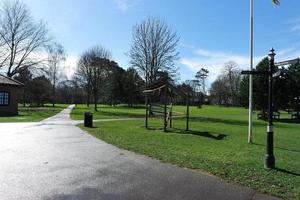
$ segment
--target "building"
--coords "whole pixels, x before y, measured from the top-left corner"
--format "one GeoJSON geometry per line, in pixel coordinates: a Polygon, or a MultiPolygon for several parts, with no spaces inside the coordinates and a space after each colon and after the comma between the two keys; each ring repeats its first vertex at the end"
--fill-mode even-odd
{"type": "Polygon", "coordinates": [[[7,77],[0,74],[0,116],[11,116],[18,115],[18,103],[17,98],[22,91],[22,87],[25,85],[20,82],[7,77]]]}

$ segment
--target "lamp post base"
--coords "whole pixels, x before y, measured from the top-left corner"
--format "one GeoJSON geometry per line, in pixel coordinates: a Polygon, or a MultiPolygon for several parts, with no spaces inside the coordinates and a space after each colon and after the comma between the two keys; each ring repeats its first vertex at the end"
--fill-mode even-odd
{"type": "Polygon", "coordinates": [[[265,168],[272,169],[276,168],[275,167],[275,159],[273,151],[273,126],[271,125],[272,126],[268,126],[267,135],[267,145],[265,160],[265,168]]]}
{"type": "Polygon", "coordinates": [[[265,168],[270,169],[274,169],[275,167],[275,157],[267,154],[265,157],[265,165],[264,163],[265,168]]]}

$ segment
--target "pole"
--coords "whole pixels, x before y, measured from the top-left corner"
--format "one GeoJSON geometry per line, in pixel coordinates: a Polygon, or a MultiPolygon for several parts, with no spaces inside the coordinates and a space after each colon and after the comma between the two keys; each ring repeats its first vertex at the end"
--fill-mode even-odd
{"type": "MultiPolygon", "coordinates": [[[[253,77],[250,73],[249,82],[249,107],[248,132],[248,143],[252,143],[252,129],[253,111],[253,104],[252,99],[253,101],[253,77]]],[[[254,19],[253,14],[253,0],[250,0],[250,69],[252,72],[253,68],[253,23],[254,19]]]]}
{"type": "Polygon", "coordinates": [[[265,167],[271,169],[273,169],[275,166],[275,158],[273,152],[273,104],[273,81],[274,61],[275,54],[275,50],[273,48],[270,50],[269,57],[269,81],[268,100],[268,117],[267,136],[266,154],[265,159],[265,167]]]}

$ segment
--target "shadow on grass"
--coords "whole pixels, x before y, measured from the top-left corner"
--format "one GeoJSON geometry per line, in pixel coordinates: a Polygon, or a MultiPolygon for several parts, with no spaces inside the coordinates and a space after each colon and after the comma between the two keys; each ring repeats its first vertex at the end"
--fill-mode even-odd
{"type": "Polygon", "coordinates": [[[293,123],[300,124],[300,119],[291,119],[285,118],[283,119],[278,119],[274,120],[275,122],[286,123],[293,123]]]}
{"type": "MultiPolygon", "coordinates": [[[[275,147],[273,148],[278,149],[288,151],[300,153],[300,150],[289,149],[280,147],[275,147]]],[[[267,145],[256,143],[251,143],[258,146],[263,146],[264,147],[267,145]]]]}
{"type": "MultiPolygon", "coordinates": [[[[123,105],[117,105],[113,106],[113,105],[100,104],[100,105],[98,104],[97,108],[98,108],[100,112],[102,109],[106,109],[123,110],[129,110],[127,109],[134,110],[144,110],[145,108],[145,106],[143,105],[135,105],[131,107],[131,106],[126,105],[122,104],[123,105]]],[[[75,107],[76,109],[81,110],[94,110],[94,104],[91,104],[88,108],[87,106],[83,107],[78,107],[80,106],[75,107]]]]}
{"type": "Polygon", "coordinates": [[[15,116],[18,117],[24,117],[29,115],[27,114],[23,114],[17,113],[19,114],[15,116]]]}
{"type": "MultiPolygon", "coordinates": [[[[285,118],[277,119],[278,118],[273,118],[273,122],[286,123],[293,123],[300,124],[300,119],[285,118]]],[[[259,119],[260,121],[264,122],[268,122],[268,118],[263,118],[259,119]]]]}
{"type": "Polygon", "coordinates": [[[136,105],[132,106],[124,105],[117,105],[116,107],[118,108],[129,109],[127,108],[132,109],[145,109],[145,106],[143,105],[136,105]]]}
{"type": "Polygon", "coordinates": [[[189,130],[189,131],[178,129],[174,129],[172,130],[168,130],[168,132],[170,132],[182,134],[189,134],[198,136],[205,137],[217,140],[222,140],[228,135],[222,134],[216,134],[218,133],[213,134],[209,132],[203,131],[205,132],[201,131],[195,131],[189,130]]]}
{"type": "MultiPolygon", "coordinates": [[[[205,122],[214,123],[221,123],[234,125],[241,126],[248,126],[248,122],[246,121],[237,120],[227,119],[212,118],[208,117],[203,117],[199,116],[197,117],[190,117],[190,120],[193,121],[205,122]]],[[[253,125],[256,126],[265,126],[265,123],[263,122],[253,122],[253,125]]]]}
{"type": "Polygon", "coordinates": [[[95,126],[93,125],[92,127],[86,126],[85,127],[83,123],[82,127],[88,129],[96,129],[101,127],[95,126]]]}
{"type": "MultiPolygon", "coordinates": [[[[165,129],[161,127],[150,126],[149,125],[147,129],[146,127],[147,130],[158,131],[162,131],[165,129]]],[[[144,126],[143,125],[143,127],[144,127],[144,126]]]]}
{"type": "Polygon", "coordinates": [[[91,112],[94,116],[95,119],[99,119],[114,118],[139,118],[144,117],[144,114],[132,113],[134,114],[124,112],[108,111],[104,111],[100,110],[96,111],[92,110],[84,110],[84,112],[78,111],[78,112],[76,111],[72,113],[73,116],[77,116],[79,117],[75,117],[79,119],[83,117],[85,112],[91,112]]]}
{"type": "Polygon", "coordinates": [[[121,112],[117,112],[113,111],[115,112],[101,111],[97,111],[97,114],[108,116],[119,117],[126,117],[133,118],[144,117],[144,114],[134,114],[121,112]]]}
{"type": "Polygon", "coordinates": [[[296,176],[300,176],[300,173],[297,173],[289,171],[284,169],[278,168],[276,166],[275,170],[281,172],[292,175],[296,176]]]}
{"type": "MultiPolygon", "coordinates": [[[[190,130],[188,131],[180,129],[174,128],[168,128],[166,133],[174,133],[181,134],[194,135],[202,137],[206,137],[212,139],[219,140],[223,140],[223,139],[228,136],[224,134],[213,133],[200,131],[194,131],[190,130]]],[[[149,127],[146,129],[150,130],[154,130],[153,131],[157,130],[159,131],[163,131],[164,129],[160,127],[149,127]]]]}

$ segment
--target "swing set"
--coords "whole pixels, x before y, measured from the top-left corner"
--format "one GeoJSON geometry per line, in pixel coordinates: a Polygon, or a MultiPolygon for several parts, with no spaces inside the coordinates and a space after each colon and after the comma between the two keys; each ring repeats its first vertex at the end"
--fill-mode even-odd
{"type": "Polygon", "coordinates": [[[180,112],[176,112],[173,110],[174,102],[175,97],[178,96],[178,93],[174,87],[166,79],[161,79],[147,86],[143,92],[145,95],[145,100],[146,104],[145,108],[145,127],[148,129],[155,129],[149,126],[149,118],[163,118],[163,128],[164,132],[167,132],[167,128],[173,128],[173,119],[178,118],[186,118],[186,131],[190,130],[189,129],[189,94],[183,94],[186,98],[186,112],[184,113],[180,112]]]}

